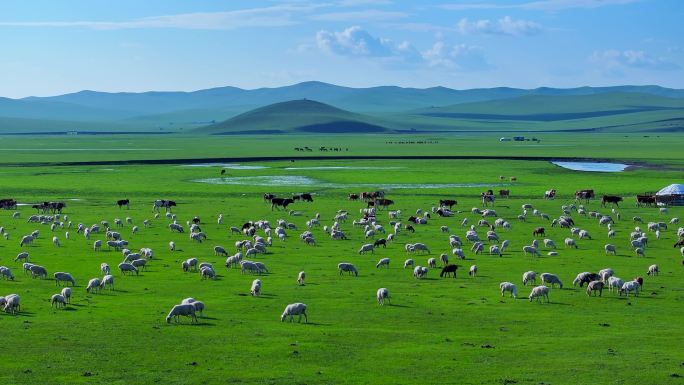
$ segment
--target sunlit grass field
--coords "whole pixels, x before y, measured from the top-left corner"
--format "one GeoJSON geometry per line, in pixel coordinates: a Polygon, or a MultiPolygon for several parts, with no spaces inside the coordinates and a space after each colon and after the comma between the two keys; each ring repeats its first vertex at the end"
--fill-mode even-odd
{"type": "MultiPolygon", "coordinates": [[[[151,247],[155,252],[147,270],[130,277],[115,272],[115,291],[89,295],[84,289],[88,279],[100,276],[99,265],[104,261],[114,268],[123,258],[119,251],[92,251],[92,241],[105,235],[92,235],[90,242],[70,228],[71,240],[64,239],[65,228],[51,233],[49,226],[25,222],[36,210],[20,206],[21,219],[11,219],[12,211],[0,211],[0,223],[11,237],[0,241],[0,263],[13,269],[15,281],[0,281],[0,295],[16,293],[23,299],[20,316],[0,315],[5,347],[0,350],[1,376],[5,383],[321,383],[456,383],[479,384],[678,383],[681,367],[683,273],[674,226],[663,232],[660,241],[651,233],[645,259],[635,257],[627,242],[636,214],[648,222],[684,216],[684,210],[672,207],[666,216],[654,208],[635,208],[632,196],[682,180],[680,171],[642,169],[614,174],[572,172],[544,162],[488,160],[392,161],[330,161],[262,162],[243,164],[265,168],[228,169],[222,177],[219,166],[143,165],[4,167],[0,172],[3,195],[28,203],[62,199],[68,204],[64,212],[75,225],[131,217],[141,231],[131,235],[131,224],[120,230],[132,248],[151,247]],[[594,239],[578,241],[579,250],[559,248],[558,256],[525,257],[520,249],[531,242],[533,227],[546,226],[547,236],[560,245],[571,234],[531,215],[525,223],[516,219],[524,202],[555,218],[577,188],[626,196],[616,223],[617,238],[610,241],[595,219],[574,214],[577,226],[589,231],[594,239]],[[427,279],[416,280],[402,262],[411,256],[420,266],[441,253],[450,253],[448,233],[464,238],[463,217],[475,224],[480,218],[469,210],[480,205],[479,192],[489,189],[511,189],[511,199],[498,199],[494,210],[512,223],[512,231],[497,230],[501,238],[512,243],[503,257],[473,254],[465,244],[466,255],[456,279],[439,279],[439,269],[431,269],[427,279]],[[428,210],[443,198],[457,198],[459,214],[451,218],[433,217],[427,225],[416,226],[416,233],[399,232],[396,241],[370,255],[358,255],[358,248],[369,241],[351,223],[365,203],[347,201],[347,193],[371,190],[384,187],[402,213],[402,224],[418,209],[428,210]],[[213,246],[222,245],[231,252],[244,235],[230,235],[229,227],[264,218],[274,224],[280,218],[297,225],[285,242],[274,241],[267,254],[257,256],[271,271],[263,276],[263,295],[257,299],[248,295],[253,276],[224,268],[225,257],[213,256],[213,246]],[[602,297],[591,298],[571,283],[577,273],[610,267],[622,278],[645,277],[644,292],[637,298],[620,297],[605,290],[602,297]],[[179,203],[174,212],[181,224],[198,215],[209,239],[198,245],[185,234],[170,233],[166,216],[155,220],[150,206],[154,199],[173,199],[179,203]],[[530,303],[520,278],[526,270],[557,273],[565,283],[564,289],[551,289],[551,304],[530,303]],[[351,220],[340,225],[350,240],[333,242],[320,228],[312,229],[318,246],[305,246],[299,238],[307,220],[320,212],[322,225],[331,225],[335,212],[348,209],[351,220]],[[198,325],[166,325],[164,318],[171,307],[187,296],[206,302],[206,310],[198,325]],[[64,310],[50,308],[49,297],[60,290],[51,278],[54,271],[70,271],[77,281],[71,305],[64,310]],[[301,216],[273,210],[261,197],[267,191],[283,196],[299,192],[314,192],[314,202],[291,205],[301,216]],[[219,275],[216,281],[201,281],[198,273],[183,273],[180,262],[191,257],[214,264],[219,275]],[[49,280],[30,279],[12,259],[22,250],[30,251],[31,261],[48,268],[49,280]],[[280,323],[280,315],[286,304],[299,301],[308,304],[309,324],[280,323]],[[423,242],[430,247],[431,255],[406,255],[404,243],[423,242]],[[504,280],[518,284],[519,298],[501,297],[498,284],[504,280]],[[359,277],[338,276],[336,264],[351,261],[359,270],[359,277]],[[42,234],[32,247],[19,248],[19,237],[37,229],[42,234]],[[393,305],[380,307],[374,296],[379,287],[389,288],[393,305]],[[540,199],[548,188],[556,188],[560,195],[553,202],[540,199]],[[257,183],[266,185],[209,184],[196,181],[215,178],[230,183],[257,183]],[[618,246],[618,256],[605,256],[603,245],[609,242],[618,246]],[[645,276],[649,264],[660,265],[660,277],[645,276]],[[381,257],[391,257],[390,269],[374,268],[381,257]],[[130,198],[131,210],[117,208],[115,200],[130,198]],[[296,285],[297,272],[307,271],[306,286],[296,285]],[[479,276],[470,279],[466,269],[477,263],[479,276]],[[63,247],[52,246],[51,236],[59,236],[63,247]],[[178,244],[178,252],[167,249],[171,240],[178,244]],[[142,220],[151,219],[152,227],[143,229],[142,220]],[[470,185],[477,187],[444,187],[440,184],[470,185]],[[217,225],[217,214],[223,213],[224,223],[217,225]],[[450,233],[439,232],[442,225],[450,227],[450,233]]],[[[592,200],[586,209],[615,215],[592,200]]],[[[378,222],[391,229],[386,211],[378,213],[378,222]]],[[[659,158],[675,157],[664,151],[659,158]]]]}

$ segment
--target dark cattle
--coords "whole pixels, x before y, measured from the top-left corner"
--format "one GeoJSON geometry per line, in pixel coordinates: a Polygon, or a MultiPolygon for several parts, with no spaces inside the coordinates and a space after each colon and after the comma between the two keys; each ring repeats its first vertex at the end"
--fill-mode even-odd
{"type": "Polygon", "coordinates": [[[407,220],[410,222],[415,223],[413,224],[417,223],[417,217],[413,216],[410,216],[407,220]]]}
{"type": "Polygon", "coordinates": [[[684,239],[682,239],[678,240],[674,245],[674,248],[680,247],[684,247],[684,239]]]}
{"type": "Polygon", "coordinates": [[[384,239],[379,239],[374,242],[374,247],[384,246],[382,247],[385,248],[386,248],[386,240],[384,239]]]}
{"type": "Polygon", "coordinates": [[[619,202],[623,200],[623,198],[619,196],[616,196],[604,195],[601,201],[601,205],[605,207],[606,203],[611,203],[619,207],[619,202]]]}
{"type": "Polygon", "coordinates": [[[153,204],[153,211],[158,212],[160,208],[164,207],[166,212],[171,212],[171,207],[173,207],[177,206],[176,202],[175,201],[167,200],[156,200],[153,204]]]}
{"type": "Polygon", "coordinates": [[[510,190],[506,189],[501,189],[503,190],[499,190],[499,193],[500,197],[504,197],[509,198],[510,194],[510,190]]]}
{"type": "Polygon", "coordinates": [[[637,195],[636,198],[636,205],[637,207],[641,207],[642,205],[647,206],[652,206],[656,205],[656,196],[648,195],[637,195]]]}
{"type": "Polygon", "coordinates": [[[412,233],[415,233],[415,230],[412,225],[407,225],[406,224],[405,229],[408,231],[412,233]]]}
{"type": "Polygon", "coordinates": [[[384,191],[377,191],[373,192],[362,192],[361,195],[361,199],[365,201],[370,200],[374,200],[380,198],[384,198],[384,191]]]}
{"type": "Polygon", "coordinates": [[[242,225],[242,230],[243,230],[253,227],[253,223],[251,222],[247,222],[242,225]]]}
{"type": "Polygon", "coordinates": [[[457,265],[446,265],[442,270],[440,274],[440,277],[448,277],[451,273],[453,278],[456,278],[456,274],[458,267],[457,265]]]}
{"type": "Polygon", "coordinates": [[[493,194],[492,190],[488,190],[488,192],[484,193],[485,192],[481,193],[481,197],[482,203],[483,206],[487,206],[487,203],[492,203],[490,204],[494,205],[495,197],[493,194]]]}
{"type": "Polygon", "coordinates": [[[394,204],[394,201],[389,199],[380,199],[380,198],[375,200],[375,206],[378,208],[386,208],[391,205],[394,204]]]}
{"type": "Polygon", "coordinates": [[[32,205],[32,207],[37,209],[39,212],[44,213],[50,212],[55,213],[61,213],[62,209],[66,207],[66,204],[63,202],[44,202],[41,204],[32,205]]]}
{"type": "Polygon", "coordinates": [[[375,201],[368,201],[367,203],[367,207],[370,208],[375,206],[375,201]]]}
{"type": "Polygon", "coordinates": [[[533,236],[545,236],[545,228],[543,227],[538,227],[533,230],[533,236]]]}
{"type": "Polygon", "coordinates": [[[579,285],[581,288],[583,285],[583,284],[587,283],[587,284],[592,281],[599,281],[602,279],[601,278],[598,274],[594,273],[590,273],[592,274],[588,274],[580,278],[579,285]]]}
{"type": "Polygon", "coordinates": [[[0,209],[16,209],[17,205],[17,201],[13,199],[9,198],[7,199],[0,199],[0,209]]]}
{"type": "Polygon", "coordinates": [[[124,206],[126,206],[128,210],[130,208],[129,205],[129,199],[122,199],[124,200],[119,200],[118,199],[117,204],[120,209],[124,206]]]}
{"type": "Polygon", "coordinates": [[[294,200],[290,198],[273,198],[272,200],[271,198],[272,207],[272,211],[275,207],[276,209],[280,206],[282,206],[284,210],[285,209],[286,209],[288,205],[294,203],[294,200]]]}
{"type": "Polygon", "coordinates": [[[359,195],[354,193],[350,193],[348,196],[349,201],[350,200],[354,200],[354,201],[359,199],[359,195]]]}
{"type": "Polygon", "coordinates": [[[440,206],[445,207],[443,206],[448,206],[450,210],[455,204],[456,206],[457,202],[456,200],[452,200],[446,199],[448,200],[440,200],[440,206]]]}
{"type": "Polygon", "coordinates": [[[312,195],[308,193],[300,194],[301,200],[308,202],[313,202],[313,200],[312,195]]]}
{"type": "Polygon", "coordinates": [[[588,202],[589,200],[594,198],[595,196],[594,191],[593,189],[589,189],[587,190],[580,190],[576,191],[575,195],[575,199],[578,200],[584,200],[588,202]]]}
{"type": "Polygon", "coordinates": [[[643,286],[643,278],[639,276],[635,278],[634,277],[634,281],[636,281],[642,288],[643,286]]]}
{"type": "Polygon", "coordinates": [[[271,201],[274,197],[275,199],[275,195],[270,193],[265,193],[263,196],[264,201],[271,201]]]}

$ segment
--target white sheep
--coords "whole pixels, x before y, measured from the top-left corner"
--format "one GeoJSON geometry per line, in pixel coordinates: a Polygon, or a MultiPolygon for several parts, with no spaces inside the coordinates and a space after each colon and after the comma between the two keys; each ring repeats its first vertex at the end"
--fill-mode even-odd
{"type": "Polygon", "coordinates": [[[197,318],[195,312],[195,307],[191,304],[182,304],[178,305],[175,305],[168,314],[166,318],[166,323],[171,323],[171,319],[173,318],[177,324],[179,321],[179,316],[186,316],[191,317],[191,322],[197,322],[197,318]]]}
{"type": "Polygon", "coordinates": [[[4,311],[9,313],[12,314],[17,314],[21,307],[20,306],[20,296],[17,294],[10,294],[4,297],[5,300],[4,311]]]}
{"type": "Polygon", "coordinates": [[[556,249],[556,247],[555,242],[551,239],[544,239],[544,241],[543,241],[546,248],[552,249],[556,249]]]}
{"type": "Polygon", "coordinates": [[[364,254],[369,251],[372,253],[374,253],[374,245],[372,244],[366,244],[362,245],[358,252],[360,254],[364,254]]]}
{"type": "Polygon", "coordinates": [[[548,304],[550,302],[549,300],[549,296],[550,288],[546,286],[538,286],[533,288],[529,296],[528,297],[531,303],[533,301],[532,300],[536,298],[537,302],[539,302],[541,297],[543,304],[543,299],[545,298],[548,304]]]}
{"type": "Polygon", "coordinates": [[[570,238],[565,238],[564,243],[566,247],[573,247],[577,249],[578,247],[574,239],[570,238]]]}
{"type": "Polygon", "coordinates": [[[605,252],[606,254],[613,253],[613,255],[616,255],[616,248],[614,245],[610,244],[606,244],[604,247],[605,252]]]}
{"type": "Polygon", "coordinates": [[[12,272],[8,267],[4,266],[0,266],[0,277],[2,277],[6,279],[7,280],[14,280],[14,276],[12,272]]]}
{"type": "Polygon", "coordinates": [[[24,260],[25,262],[29,262],[29,253],[27,252],[21,252],[15,257],[14,262],[16,262],[20,260],[24,260]]]}
{"type": "Polygon", "coordinates": [[[112,275],[108,274],[102,278],[100,285],[101,288],[106,288],[108,285],[110,290],[113,290],[114,281],[114,277],[112,275]]]}
{"type": "Polygon", "coordinates": [[[651,276],[655,275],[659,275],[659,268],[657,264],[653,264],[649,266],[647,273],[647,275],[651,276]]]}
{"type": "Polygon", "coordinates": [[[298,322],[302,322],[301,321],[302,314],[305,318],[305,323],[308,323],[308,317],[306,313],[307,307],[304,303],[294,303],[286,306],[284,311],[281,316],[281,322],[284,322],[287,317],[290,316],[290,322],[294,322],[294,316],[297,315],[299,316],[298,322]]]}
{"type": "Polygon", "coordinates": [[[348,272],[349,274],[353,274],[358,277],[358,272],[354,265],[350,263],[339,263],[338,265],[339,275],[343,275],[343,272],[348,272]]]}
{"type": "Polygon", "coordinates": [[[516,285],[510,282],[502,282],[501,281],[500,286],[501,295],[504,296],[506,292],[510,292],[510,296],[514,298],[517,298],[517,289],[516,285]]]}
{"type": "Polygon", "coordinates": [[[541,281],[542,283],[546,283],[551,284],[552,288],[554,284],[558,284],[561,289],[563,288],[563,284],[562,282],[557,275],[549,273],[543,273],[540,275],[541,281]]]}
{"type": "Polygon", "coordinates": [[[469,270],[469,275],[474,278],[477,275],[478,269],[477,265],[472,265],[469,270]]]}
{"type": "Polygon", "coordinates": [[[620,290],[624,284],[623,280],[617,277],[613,276],[612,276],[608,278],[608,283],[609,291],[611,292],[616,291],[620,291],[620,290]]]}
{"type": "Polygon", "coordinates": [[[262,293],[261,292],[262,281],[258,279],[255,279],[252,283],[251,287],[250,292],[252,296],[258,296],[262,293]]]}
{"type": "Polygon", "coordinates": [[[137,276],[139,272],[136,267],[129,263],[119,263],[118,267],[122,275],[124,275],[128,272],[129,273],[134,272],[137,276]]]}
{"type": "Polygon", "coordinates": [[[413,275],[414,277],[418,279],[421,279],[426,277],[428,272],[428,268],[426,267],[421,266],[417,266],[414,268],[413,275]]]}
{"type": "Polygon", "coordinates": [[[101,281],[99,278],[92,278],[94,279],[90,279],[87,285],[86,290],[88,293],[95,292],[99,292],[101,281]]]}
{"type": "Polygon", "coordinates": [[[53,294],[51,298],[51,306],[54,306],[58,308],[61,306],[61,307],[65,307],[66,305],[66,299],[60,294],[53,294]]]}
{"type": "Polygon", "coordinates": [[[436,268],[436,259],[434,258],[429,258],[427,262],[428,266],[428,267],[432,268],[436,268]]]}
{"type": "Polygon", "coordinates": [[[390,300],[390,297],[389,292],[387,288],[381,288],[377,290],[377,300],[380,305],[384,305],[385,300],[387,300],[389,304],[390,300]]]}
{"type": "Polygon", "coordinates": [[[525,256],[529,253],[533,255],[534,256],[541,256],[541,255],[537,249],[536,247],[527,245],[528,246],[524,246],[522,250],[525,256]]]}
{"type": "Polygon", "coordinates": [[[299,285],[304,285],[306,275],[304,271],[300,271],[298,275],[297,281],[299,285]]]}
{"type": "Polygon", "coordinates": [[[634,296],[638,296],[640,288],[640,286],[638,282],[634,281],[627,281],[629,282],[624,282],[622,286],[619,291],[620,295],[625,294],[628,298],[630,292],[634,292],[634,296]]]}
{"type": "Polygon", "coordinates": [[[404,263],[404,269],[405,269],[410,266],[414,266],[415,264],[413,259],[406,259],[404,263]]]}
{"type": "Polygon", "coordinates": [[[76,283],[74,279],[71,274],[63,272],[57,272],[53,274],[55,281],[56,285],[58,285],[58,287],[61,282],[64,282],[66,286],[69,282],[72,286],[76,286],[76,283]]]}
{"type": "Polygon", "coordinates": [[[389,269],[390,259],[391,258],[381,258],[376,265],[376,268],[381,268],[379,267],[386,266],[388,270],[389,269]]]}

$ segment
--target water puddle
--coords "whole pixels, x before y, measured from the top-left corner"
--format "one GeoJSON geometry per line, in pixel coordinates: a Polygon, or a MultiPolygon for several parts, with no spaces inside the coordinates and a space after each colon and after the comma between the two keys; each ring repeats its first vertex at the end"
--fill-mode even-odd
{"type": "Polygon", "coordinates": [[[453,188],[486,187],[503,187],[508,185],[506,184],[474,183],[432,183],[422,184],[418,183],[410,184],[387,184],[365,183],[334,183],[321,181],[307,176],[252,176],[244,177],[208,178],[192,180],[192,182],[220,185],[239,185],[262,186],[308,186],[324,188],[362,188],[392,190],[393,189],[430,189],[453,188]]]}
{"type": "Polygon", "coordinates": [[[603,172],[621,172],[626,170],[630,165],[618,163],[587,162],[551,162],[552,164],[568,169],[576,171],[603,172]]]}
{"type": "Polygon", "coordinates": [[[287,167],[283,169],[288,170],[388,170],[403,169],[406,167],[383,167],[361,166],[312,166],[310,167],[287,167]]]}

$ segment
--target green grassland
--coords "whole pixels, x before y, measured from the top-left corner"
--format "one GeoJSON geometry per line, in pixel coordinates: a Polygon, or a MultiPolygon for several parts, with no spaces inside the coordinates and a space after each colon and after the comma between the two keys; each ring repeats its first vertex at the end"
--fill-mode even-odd
{"type": "Polygon", "coordinates": [[[629,133],[624,134],[572,133],[521,133],[526,136],[538,138],[542,142],[499,142],[500,133],[478,134],[432,134],[397,135],[386,134],[350,135],[246,135],[224,136],[182,135],[107,135],[49,136],[0,136],[0,165],[40,163],[129,161],[220,158],[301,157],[380,156],[441,156],[587,158],[612,159],[672,166],[681,165],[684,161],[680,153],[684,139],[681,134],[665,133],[648,135],[629,133]],[[341,152],[330,151],[324,152],[318,151],[321,146],[329,148],[342,148],[341,152]],[[295,151],[306,146],[310,147],[312,151],[295,151]]]}
{"type": "MultiPolygon", "coordinates": [[[[0,378],[6,384],[108,383],[123,384],[267,383],[272,384],[400,384],[451,383],[474,384],[681,384],[684,274],[674,242],[677,228],[666,229],[658,241],[651,232],[645,259],[635,257],[626,242],[636,214],[648,221],[666,221],[673,217],[684,217],[684,208],[673,208],[664,216],[654,208],[634,208],[632,195],[681,181],[681,171],[667,169],[642,169],[616,174],[573,172],[543,161],[467,160],[308,160],[250,163],[268,168],[243,170],[228,169],[225,178],[268,177],[308,177],[309,185],[235,185],[196,183],[199,179],[220,178],[220,168],[167,165],[30,166],[23,162],[49,162],[293,154],[292,145],[347,145],[353,155],[386,154],[519,154],[572,154],[640,160],[675,168],[680,165],[681,137],[564,137],[553,143],[570,147],[535,147],[528,143],[494,143],[490,137],[443,137],[437,145],[385,145],[386,137],[285,137],[277,142],[266,137],[213,138],[172,137],[3,138],[3,148],[34,149],[0,153],[2,163],[22,166],[0,168],[1,194],[28,203],[64,199],[69,220],[89,224],[130,216],[142,230],[133,236],[129,224],[121,231],[133,248],[153,247],[154,258],[139,276],[115,276],[115,291],[89,295],[84,290],[88,279],[99,276],[99,263],[106,262],[113,267],[123,259],[119,251],[92,251],[93,236],[89,242],[72,229],[70,241],[58,230],[62,248],[52,246],[49,226],[25,222],[35,210],[21,206],[21,219],[13,220],[11,211],[0,211],[0,223],[10,235],[10,240],[0,239],[0,264],[12,267],[17,280],[0,282],[0,294],[19,293],[23,299],[20,316],[0,315],[0,327],[3,332],[0,378]],[[386,191],[402,214],[402,222],[418,208],[429,209],[441,198],[457,198],[459,214],[451,218],[434,218],[411,234],[400,232],[395,242],[369,256],[355,252],[366,240],[350,221],[340,224],[350,240],[333,242],[319,229],[313,230],[318,246],[305,246],[298,238],[307,220],[320,212],[323,225],[330,225],[336,210],[346,209],[354,219],[364,203],[347,201],[345,195],[385,184],[409,184],[386,191]],[[469,208],[479,206],[478,194],[487,188],[512,190],[510,200],[497,200],[496,211],[514,225],[511,231],[498,230],[499,235],[513,244],[502,258],[467,252],[456,279],[441,279],[433,268],[425,280],[416,280],[403,268],[405,242],[425,242],[432,254],[412,256],[418,265],[450,249],[442,224],[463,238],[462,218],[477,222],[469,208]],[[616,225],[618,256],[603,254],[607,230],[591,218],[573,215],[578,226],[589,231],[594,240],[581,240],[577,251],[560,247],[558,256],[524,257],[520,248],[532,241],[532,228],[543,225],[558,245],[570,233],[534,216],[523,222],[515,220],[525,202],[556,218],[578,188],[625,196],[616,225]],[[298,225],[285,242],[275,241],[267,254],[256,257],[271,269],[263,277],[263,296],[254,299],[247,294],[253,277],[223,267],[224,257],[213,256],[212,246],[223,245],[229,250],[243,235],[231,235],[228,227],[263,218],[274,223],[279,217],[298,225]],[[50,308],[49,296],[59,291],[53,280],[31,280],[12,259],[20,250],[18,238],[38,228],[42,235],[28,250],[33,261],[53,272],[70,271],[78,281],[71,304],[64,311],[50,308]],[[577,273],[611,267],[622,279],[645,276],[644,290],[639,297],[626,299],[605,291],[602,297],[591,298],[570,283],[577,273]],[[176,200],[179,223],[199,215],[209,239],[200,244],[167,230],[168,218],[153,219],[150,202],[159,198],[176,200]],[[529,303],[519,278],[525,270],[557,273],[566,287],[550,291],[551,304],[529,303]],[[206,310],[198,325],[167,325],[163,319],[170,308],[187,296],[206,302],[206,310]],[[260,198],[265,191],[283,195],[304,191],[315,193],[315,202],[293,204],[302,217],[274,211],[260,198]],[[219,275],[216,281],[201,281],[197,273],[183,273],[179,263],[189,257],[213,263],[219,275]],[[281,323],[279,317],[286,304],[298,301],[308,304],[309,324],[281,323]],[[502,298],[497,285],[504,280],[518,284],[520,299],[502,298]],[[359,277],[338,276],[335,265],[352,261],[359,268],[359,277]],[[392,306],[378,306],[374,294],[379,287],[387,287],[392,295],[392,306]],[[425,188],[423,184],[483,184],[473,188],[425,188]],[[541,199],[544,189],[556,188],[560,196],[552,202],[541,199]],[[661,276],[647,278],[645,269],[655,262],[661,267],[661,276]],[[126,197],[132,200],[131,210],[119,210],[113,202],[126,197]],[[391,257],[390,270],[374,268],[381,257],[391,257]],[[298,286],[294,280],[301,269],[307,272],[306,286],[298,286]],[[476,263],[480,272],[477,278],[468,278],[466,269],[476,263]],[[518,182],[499,182],[499,175],[517,176],[518,182]],[[106,148],[135,148],[143,151],[110,151],[106,148]],[[167,250],[171,239],[178,244],[178,252],[167,250]],[[152,227],[142,228],[143,219],[152,219],[152,227]],[[224,214],[223,226],[215,222],[219,212],[224,214]],[[324,169],[317,167],[363,167],[324,169]]],[[[594,200],[586,208],[610,214],[594,200]]],[[[389,229],[387,213],[381,211],[377,219],[389,229]]],[[[542,145],[553,140],[543,136],[542,145]]]]}

